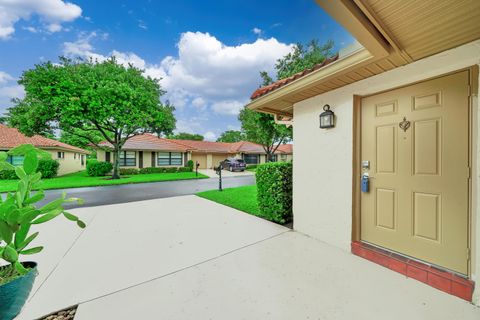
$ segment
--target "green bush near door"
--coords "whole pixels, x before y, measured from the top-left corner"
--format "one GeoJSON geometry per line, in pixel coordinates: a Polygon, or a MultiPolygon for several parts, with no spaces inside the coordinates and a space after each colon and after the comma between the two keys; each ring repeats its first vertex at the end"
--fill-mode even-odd
{"type": "Polygon", "coordinates": [[[268,163],[258,166],[256,170],[257,194],[258,205],[261,215],[267,219],[279,223],[283,224],[291,221],[293,217],[292,210],[292,162],[280,162],[278,163],[268,163]]]}

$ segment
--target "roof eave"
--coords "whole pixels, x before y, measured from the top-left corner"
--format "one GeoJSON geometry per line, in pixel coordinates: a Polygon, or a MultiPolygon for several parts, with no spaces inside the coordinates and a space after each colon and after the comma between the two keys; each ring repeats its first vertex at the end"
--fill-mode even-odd
{"type": "Polygon", "coordinates": [[[365,48],[361,48],[352,53],[302,77],[293,81],[250,102],[247,107],[251,109],[266,113],[275,114],[286,116],[292,116],[292,112],[287,111],[293,107],[294,102],[290,102],[280,110],[275,109],[268,107],[268,105],[280,100],[280,101],[287,102],[283,98],[296,93],[309,87],[314,86],[346,72],[361,65],[369,63],[378,58],[373,55],[365,48]]]}

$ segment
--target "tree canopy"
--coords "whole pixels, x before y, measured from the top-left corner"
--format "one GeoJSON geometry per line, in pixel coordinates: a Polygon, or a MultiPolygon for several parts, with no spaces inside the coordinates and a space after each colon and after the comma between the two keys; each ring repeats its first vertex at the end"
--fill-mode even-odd
{"type": "Polygon", "coordinates": [[[216,141],[219,142],[228,142],[230,143],[242,141],[246,140],[246,137],[244,133],[240,131],[234,130],[228,130],[224,132],[223,132],[216,141]]]}
{"type": "Polygon", "coordinates": [[[169,135],[168,137],[169,139],[188,140],[193,140],[202,141],[204,140],[204,136],[199,134],[195,134],[184,132],[180,132],[178,133],[169,135]]]}
{"type": "Polygon", "coordinates": [[[143,76],[143,71],[131,65],[123,66],[113,57],[102,62],[69,59],[61,58],[58,65],[48,61],[22,73],[19,83],[25,87],[26,97],[17,100],[15,106],[8,110],[9,123],[28,135],[50,133],[58,129],[65,134],[79,137],[96,144],[100,135],[112,145],[115,156],[113,178],[119,178],[119,152],[127,140],[134,136],[148,132],[159,134],[171,134],[175,127],[174,107],[168,103],[162,104],[159,98],[166,92],[161,89],[158,80],[143,76]]]}

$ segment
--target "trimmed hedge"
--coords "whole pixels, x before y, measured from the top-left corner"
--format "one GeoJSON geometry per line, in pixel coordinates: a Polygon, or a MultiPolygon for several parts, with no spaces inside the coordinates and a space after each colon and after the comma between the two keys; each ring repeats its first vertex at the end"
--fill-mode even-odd
{"type": "Polygon", "coordinates": [[[147,167],[149,168],[144,168],[140,169],[139,173],[141,174],[160,173],[169,173],[184,172],[188,172],[191,170],[187,167],[147,167]]]}
{"type": "Polygon", "coordinates": [[[139,174],[139,170],[135,168],[120,168],[119,171],[120,175],[134,175],[139,174]]]}
{"type": "MultiPolygon", "coordinates": [[[[52,178],[57,176],[58,170],[60,164],[56,160],[50,159],[40,159],[38,163],[38,167],[36,172],[41,172],[43,178],[47,179],[52,178]]],[[[0,180],[19,180],[14,170],[0,170],[0,180]]]]}
{"type": "Polygon", "coordinates": [[[291,221],[293,217],[292,210],[292,163],[284,162],[280,162],[278,163],[268,163],[258,166],[256,170],[257,196],[258,204],[261,216],[269,220],[279,223],[286,223],[291,221]]]}
{"type": "Polygon", "coordinates": [[[40,161],[39,159],[37,171],[42,173],[42,178],[49,179],[49,178],[53,178],[57,176],[59,167],[60,165],[58,161],[51,159],[41,159],[40,161]]]}
{"type": "Polygon", "coordinates": [[[112,171],[113,167],[112,163],[108,162],[103,162],[95,160],[91,159],[93,160],[88,161],[87,164],[86,168],[87,170],[87,174],[90,176],[104,176],[110,172],[112,171]]]}

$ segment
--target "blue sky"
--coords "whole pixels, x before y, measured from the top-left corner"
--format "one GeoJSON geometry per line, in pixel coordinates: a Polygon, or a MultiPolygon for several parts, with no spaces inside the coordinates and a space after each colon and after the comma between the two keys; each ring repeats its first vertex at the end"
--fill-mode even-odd
{"type": "Polygon", "coordinates": [[[237,117],[238,111],[249,99],[250,94],[259,84],[258,70],[272,71],[276,60],[290,51],[292,43],[305,42],[315,38],[322,42],[333,38],[338,49],[352,42],[353,38],[321,9],[314,0],[216,1],[197,1],[189,0],[165,1],[143,0],[129,1],[107,0],[98,1],[26,0],[10,1],[0,0],[0,114],[10,105],[9,99],[23,96],[23,89],[15,83],[22,71],[32,67],[37,63],[48,60],[56,61],[60,55],[89,57],[103,59],[113,54],[123,63],[132,63],[145,70],[145,74],[162,78],[160,83],[167,93],[162,99],[168,99],[176,106],[177,130],[203,134],[212,141],[223,131],[240,127],[237,117]]]}

